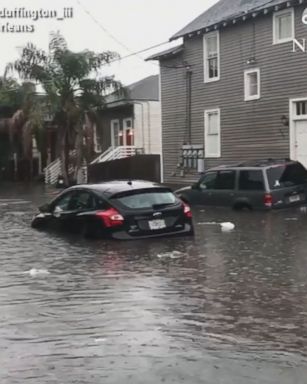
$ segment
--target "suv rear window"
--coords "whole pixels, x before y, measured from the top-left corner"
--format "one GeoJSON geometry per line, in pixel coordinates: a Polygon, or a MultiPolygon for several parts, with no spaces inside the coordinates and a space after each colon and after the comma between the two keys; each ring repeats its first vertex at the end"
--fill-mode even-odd
{"type": "Polygon", "coordinates": [[[282,188],[289,187],[302,184],[307,183],[307,170],[299,163],[294,163],[292,164],[282,165],[270,168],[267,171],[268,180],[270,189],[274,190],[282,188]]]}
{"type": "Polygon", "coordinates": [[[239,183],[239,190],[243,190],[262,191],[264,190],[264,186],[263,173],[261,170],[242,170],[241,172],[240,170],[239,183]]]}
{"type": "Polygon", "coordinates": [[[131,209],[142,209],[155,207],[171,205],[176,203],[177,199],[173,193],[167,190],[163,191],[134,191],[131,193],[123,195],[123,194],[115,196],[111,199],[115,199],[119,202],[124,206],[131,209]]]}

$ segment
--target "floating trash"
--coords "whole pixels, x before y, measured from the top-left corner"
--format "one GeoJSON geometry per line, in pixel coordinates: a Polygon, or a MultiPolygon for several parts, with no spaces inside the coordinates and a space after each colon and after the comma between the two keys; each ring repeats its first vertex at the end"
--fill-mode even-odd
{"type": "Polygon", "coordinates": [[[220,225],[223,232],[229,232],[234,230],[235,229],[235,225],[233,223],[229,222],[223,222],[225,223],[221,223],[220,225]]]}
{"type": "Polygon", "coordinates": [[[184,254],[178,251],[171,251],[173,252],[168,252],[162,253],[157,255],[158,258],[162,259],[167,258],[174,259],[178,259],[184,256],[184,254]]]}
{"type": "Polygon", "coordinates": [[[220,226],[223,232],[229,232],[235,229],[235,225],[233,223],[229,222],[217,223],[219,222],[199,222],[198,225],[215,225],[220,226]]]}
{"type": "Polygon", "coordinates": [[[48,270],[44,269],[40,269],[32,268],[32,269],[26,272],[23,273],[28,274],[33,277],[36,276],[41,276],[48,275],[51,273],[48,270]]]}

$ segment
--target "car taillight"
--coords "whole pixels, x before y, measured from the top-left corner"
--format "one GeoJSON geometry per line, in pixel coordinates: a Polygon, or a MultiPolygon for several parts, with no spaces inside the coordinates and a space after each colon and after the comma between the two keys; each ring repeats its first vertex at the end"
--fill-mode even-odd
{"type": "Polygon", "coordinates": [[[105,227],[110,228],[119,226],[123,225],[124,221],[124,217],[115,209],[114,208],[110,208],[110,209],[103,211],[96,212],[96,216],[102,219],[104,223],[105,227]]]}
{"type": "Polygon", "coordinates": [[[189,205],[185,203],[183,203],[183,205],[184,215],[189,218],[192,218],[192,213],[191,209],[189,205]]]}
{"type": "Polygon", "coordinates": [[[265,194],[264,197],[264,205],[269,208],[273,207],[272,206],[273,201],[272,196],[271,194],[265,194]]]}

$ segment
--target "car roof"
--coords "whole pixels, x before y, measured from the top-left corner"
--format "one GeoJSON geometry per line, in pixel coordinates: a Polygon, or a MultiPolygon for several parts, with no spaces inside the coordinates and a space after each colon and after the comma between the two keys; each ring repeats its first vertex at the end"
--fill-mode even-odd
{"type": "Polygon", "coordinates": [[[278,166],[283,166],[285,165],[298,163],[297,162],[289,159],[285,158],[286,159],[265,159],[251,160],[239,163],[231,164],[227,165],[223,165],[208,169],[208,171],[226,170],[243,169],[251,169],[256,170],[260,168],[268,168],[278,166]]]}
{"type": "Polygon", "coordinates": [[[161,185],[161,184],[149,181],[141,180],[114,180],[93,184],[89,184],[77,185],[70,188],[70,190],[77,189],[85,189],[94,191],[100,193],[111,195],[124,192],[134,191],[140,189],[153,189],[162,188],[169,189],[166,187],[161,185]]]}

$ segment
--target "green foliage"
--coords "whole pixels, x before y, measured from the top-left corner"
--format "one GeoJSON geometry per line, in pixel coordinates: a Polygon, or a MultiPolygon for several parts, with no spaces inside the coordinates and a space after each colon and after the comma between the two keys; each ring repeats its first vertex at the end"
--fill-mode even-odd
{"type": "MultiPolygon", "coordinates": [[[[70,149],[77,148],[80,153],[82,140],[80,136],[84,137],[88,145],[92,145],[89,132],[93,127],[95,111],[103,106],[106,94],[122,90],[121,84],[112,77],[101,76],[101,68],[120,56],[115,52],[108,51],[97,53],[87,50],[80,52],[73,52],[68,49],[65,39],[58,33],[52,33],[48,52],[39,49],[30,43],[22,50],[21,57],[15,62],[8,65],[7,72],[16,70],[23,81],[33,81],[40,84],[46,93],[47,101],[46,106],[54,117],[54,121],[58,128],[58,136],[62,145],[61,149],[66,170],[68,169],[69,156],[66,156],[70,149]],[[86,129],[81,128],[86,125],[86,129]]],[[[41,109],[32,105],[28,108],[27,100],[24,100],[24,107],[26,111],[27,119],[31,120],[33,129],[39,131],[41,119],[40,113],[41,109]]],[[[85,156],[78,154],[79,164],[85,156]]],[[[87,154],[91,151],[87,148],[87,154]]]]}

